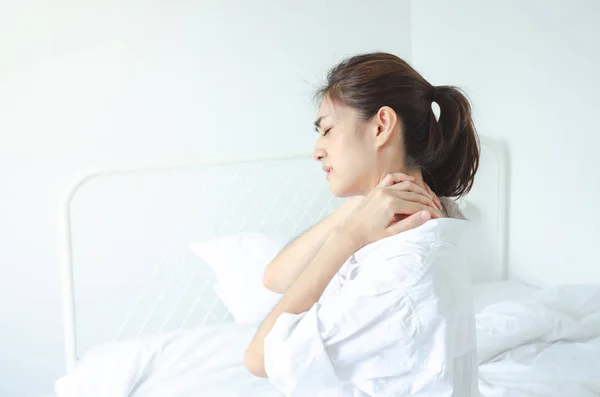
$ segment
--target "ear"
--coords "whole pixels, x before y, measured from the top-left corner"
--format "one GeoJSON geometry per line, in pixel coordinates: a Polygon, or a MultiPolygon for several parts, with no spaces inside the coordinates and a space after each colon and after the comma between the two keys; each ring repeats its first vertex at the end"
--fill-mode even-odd
{"type": "Polygon", "coordinates": [[[394,130],[396,127],[398,119],[396,112],[392,108],[388,106],[382,106],[373,118],[374,127],[375,131],[375,145],[377,149],[385,145],[392,137],[394,130]]]}

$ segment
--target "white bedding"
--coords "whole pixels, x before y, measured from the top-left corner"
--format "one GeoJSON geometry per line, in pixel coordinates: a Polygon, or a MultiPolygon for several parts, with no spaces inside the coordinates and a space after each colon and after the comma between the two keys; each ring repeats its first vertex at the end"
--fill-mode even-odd
{"type": "MultiPolygon", "coordinates": [[[[487,397],[583,397],[600,396],[600,287],[584,286],[565,287],[537,290],[513,282],[492,284],[476,288],[477,330],[481,396],[487,397]]],[[[83,358],[74,372],[56,382],[57,397],[168,397],[201,396],[228,397],[255,396],[268,397],[283,396],[265,379],[256,378],[247,372],[243,363],[243,352],[256,330],[256,326],[228,323],[136,340],[104,345],[91,350],[83,358]]]]}
{"type": "Polygon", "coordinates": [[[226,323],[136,340],[120,342],[97,347],[86,353],[74,372],[58,380],[54,386],[58,397],[179,397],[187,396],[224,397],[257,396],[276,397],[282,396],[266,379],[256,378],[247,371],[243,362],[243,353],[257,327],[232,323],[226,323]]]}
{"type": "Polygon", "coordinates": [[[536,396],[553,397],[566,396],[583,397],[600,396],[600,286],[571,286],[545,289],[533,292],[522,290],[518,300],[502,300],[488,305],[477,314],[477,328],[480,386],[481,396],[492,397],[531,397],[536,396]]]}

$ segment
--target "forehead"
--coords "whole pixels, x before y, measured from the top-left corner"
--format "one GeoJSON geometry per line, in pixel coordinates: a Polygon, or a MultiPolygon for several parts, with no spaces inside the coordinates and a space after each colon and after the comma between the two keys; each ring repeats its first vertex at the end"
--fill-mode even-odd
{"type": "Polygon", "coordinates": [[[317,119],[320,119],[324,121],[335,120],[339,120],[354,116],[356,112],[351,108],[343,104],[338,101],[333,101],[328,97],[324,97],[320,105],[317,115],[317,119]]]}

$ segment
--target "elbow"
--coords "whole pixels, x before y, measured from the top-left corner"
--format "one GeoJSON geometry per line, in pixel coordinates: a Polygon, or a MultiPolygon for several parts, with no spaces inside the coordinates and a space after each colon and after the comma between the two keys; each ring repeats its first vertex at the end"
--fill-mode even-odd
{"type": "Polygon", "coordinates": [[[278,284],[277,279],[273,273],[272,271],[265,270],[263,277],[263,286],[271,291],[276,293],[281,294],[285,293],[285,290],[279,285],[278,284]]]}
{"type": "Polygon", "coordinates": [[[257,377],[263,378],[267,378],[268,376],[265,369],[264,360],[264,354],[260,354],[251,344],[246,350],[244,354],[244,362],[247,369],[250,373],[257,377]]]}

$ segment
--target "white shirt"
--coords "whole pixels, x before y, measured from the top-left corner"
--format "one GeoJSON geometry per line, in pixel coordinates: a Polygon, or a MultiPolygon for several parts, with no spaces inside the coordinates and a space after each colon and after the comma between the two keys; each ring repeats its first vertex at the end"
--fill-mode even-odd
{"type": "Polygon", "coordinates": [[[467,266],[458,244],[463,232],[468,226],[468,221],[448,218],[431,220],[419,227],[365,246],[349,258],[330,282],[320,300],[309,311],[299,314],[282,313],[264,342],[265,368],[271,383],[288,396],[381,396],[478,397],[475,325],[470,282],[467,266]]]}

